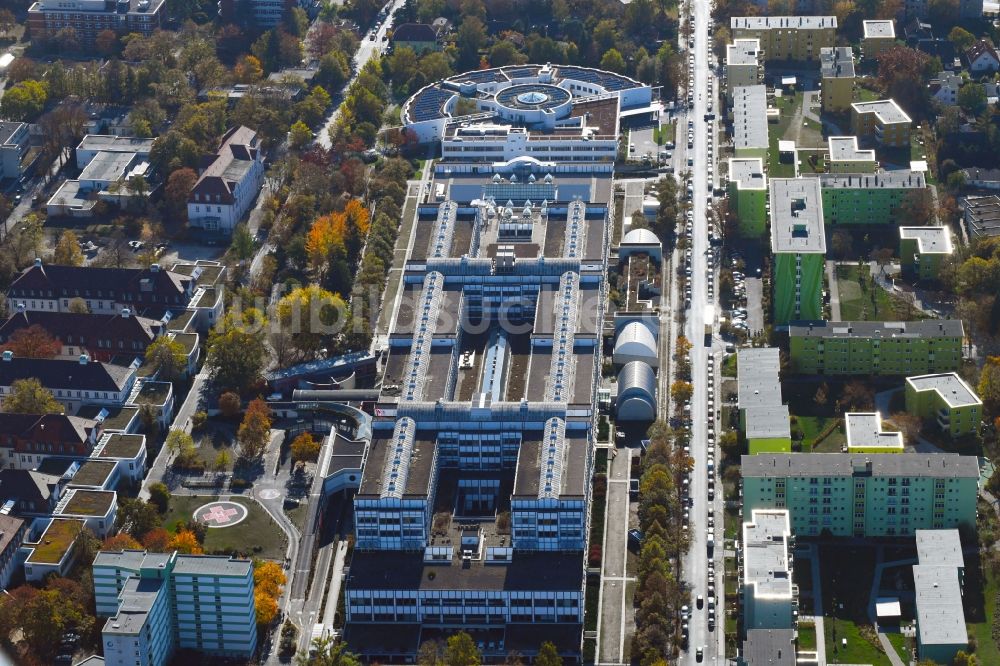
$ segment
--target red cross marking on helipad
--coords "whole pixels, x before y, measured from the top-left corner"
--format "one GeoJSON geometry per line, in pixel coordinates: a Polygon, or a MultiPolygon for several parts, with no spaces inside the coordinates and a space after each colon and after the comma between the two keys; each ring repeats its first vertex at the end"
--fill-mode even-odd
{"type": "Polygon", "coordinates": [[[214,505],[202,514],[202,520],[206,522],[214,521],[218,524],[224,524],[230,522],[231,517],[239,513],[237,509],[229,508],[224,508],[220,505],[214,505]]]}

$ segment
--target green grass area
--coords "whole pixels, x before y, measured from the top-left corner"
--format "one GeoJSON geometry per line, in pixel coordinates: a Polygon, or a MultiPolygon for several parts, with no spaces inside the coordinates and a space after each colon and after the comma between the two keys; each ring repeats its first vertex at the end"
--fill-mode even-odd
{"type": "Polygon", "coordinates": [[[877,101],[883,97],[880,94],[873,90],[860,85],[855,87],[856,93],[856,101],[863,102],[877,101]]]}
{"type": "Polygon", "coordinates": [[[859,266],[842,264],[835,267],[839,289],[841,321],[874,320],[893,320],[908,319],[906,308],[896,307],[891,296],[871,279],[870,267],[866,265],[859,266]]]}
{"type": "Polygon", "coordinates": [[[816,440],[829,427],[840,419],[835,417],[813,416],[796,416],[798,425],[803,434],[802,447],[802,452],[840,452],[842,447],[846,442],[846,437],[844,433],[842,424],[835,430],[827,436],[817,445],[816,440]]]}
{"type": "Polygon", "coordinates": [[[586,586],[585,597],[585,618],[584,627],[585,631],[596,631],[597,627],[599,606],[600,582],[598,577],[588,577],[586,586]]]}
{"type": "Polygon", "coordinates": [[[31,563],[52,564],[58,564],[78,537],[83,528],[82,520],[60,519],[54,519],[46,529],[28,559],[31,563]]]}
{"type": "Polygon", "coordinates": [[[875,560],[875,548],[867,546],[820,545],[820,560],[827,663],[856,664],[870,664],[874,666],[886,666],[892,663],[882,650],[874,629],[867,621],[867,607],[870,581],[867,577],[874,568],[875,560]]]}
{"type": "MultiPolygon", "coordinates": [[[[208,529],[203,546],[206,553],[241,553],[265,559],[283,560],[286,554],[287,541],[284,533],[265,510],[254,501],[246,498],[233,497],[228,500],[248,508],[248,514],[245,520],[231,527],[208,529]]],[[[178,521],[186,522],[192,519],[194,511],[202,505],[218,500],[219,496],[201,496],[175,495],[171,497],[169,508],[162,520],[164,527],[173,532],[178,521]]]]}
{"type": "Polygon", "coordinates": [[[214,470],[216,462],[220,453],[226,452],[229,458],[226,470],[232,470],[234,463],[238,456],[236,444],[230,430],[220,429],[214,429],[199,436],[195,450],[197,455],[204,463],[207,470],[214,470]]]}
{"type": "Polygon", "coordinates": [[[655,143],[660,146],[664,146],[667,142],[676,140],[676,121],[671,121],[654,128],[653,136],[655,143]]]}
{"type": "Polygon", "coordinates": [[[737,354],[733,354],[726,357],[723,361],[721,368],[721,375],[728,377],[737,377],[737,354]]]}
{"type": "Polygon", "coordinates": [[[810,651],[815,651],[817,643],[816,629],[814,623],[809,623],[801,622],[798,626],[798,646],[799,650],[810,651]]]}
{"type": "Polygon", "coordinates": [[[992,626],[997,609],[996,599],[1000,588],[1000,581],[995,573],[991,571],[989,566],[984,567],[985,571],[982,574],[977,566],[966,566],[966,584],[965,589],[975,595],[981,594],[981,597],[969,598],[966,620],[969,632],[976,640],[975,654],[980,664],[1000,664],[1000,651],[992,636],[992,626]]]}
{"type": "Polygon", "coordinates": [[[799,162],[799,170],[800,174],[817,173],[825,173],[826,166],[823,156],[826,151],[816,150],[802,150],[798,152],[799,162]],[[810,157],[815,155],[816,159],[815,164],[810,161],[810,157]]]}
{"type": "Polygon", "coordinates": [[[775,97],[775,105],[781,113],[778,123],[768,123],[769,143],[768,156],[769,172],[770,178],[790,178],[795,176],[794,164],[779,162],[778,141],[783,139],[790,125],[792,117],[797,109],[802,103],[802,93],[797,93],[794,97],[775,97]]]}
{"type": "Polygon", "coordinates": [[[900,632],[887,632],[886,635],[896,652],[905,664],[910,662],[910,640],[900,632]]]}
{"type": "Polygon", "coordinates": [[[309,513],[309,507],[307,502],[303,501],[291,508],[284,509],[285,513],[296,527],[301,531],[304,531],[305,527],[305,523],[309,513]]]}

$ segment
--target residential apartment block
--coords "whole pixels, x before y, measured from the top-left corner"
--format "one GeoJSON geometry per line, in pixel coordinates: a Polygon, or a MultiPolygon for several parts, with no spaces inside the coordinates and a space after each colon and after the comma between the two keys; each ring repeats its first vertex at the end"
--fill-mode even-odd
{"type": "Polygon", "coordinates": [[[819,175],[822,190],[824,222],[831,225],[875,225],[899,223],[902,208],[907,196],[926,187],[924,173],[907,170],[895,170],[864,174],[834,173],[819,175]]]}
{"type": "Polygon", "coordinates": [[[0,126],[0,178],[18,179],[23,175],[23,171],[26,166],[24,162],[30,144],[29,127],[26,123],[20,122],[1,121],[0,126]]]}
{"type": "Polygon", "coordinates": [[[187,204],[189,225],[203,229],[207,232],[229,235],[252,207],[263,185],[264,171],[264,157],[256,132],[248,128],[241,126],[232,128],[222,138],[219,148],[200,171],[198,180],[190,193],[187,204]]]}
{"type": "Polygon", "coordinates": [[[903,274],[913,279],[926,280],[937,280],[943,259],[952,255],[953,247],[950,228],[946,226],[922,226],[918,227],[899,227],[900,240],[899,249],[900,262],[903,274]]]}
{"type": "Polygon", "coordinates": [[[123,406],[129,397],[137,378],[136,370],[138,362],[126,367],[93,361],[83,354],[79,360],[61,359],[27,358],[15,357],[12,351],[5,351],[0,358],[0,401],[11,392],[13,382],[23,379],[35,378],[72,414],[83,404],[93,404],[107,406],[123,406]]]}
{"type": "Polygon", "coordinates": [[[758,16],[754,17],[731,17],[731,32],[734,39],[753,38],[760,40],[766,61],[808,61],[817,59],[822,48],[834,46],[836,38],[837,18],[832,16],[758,16]]]}
{"type": "Polygon", "coordinates": [[[727,46],[725,65],[725,85],[727,102],[732,102],[733,92],[736,88],[763,84],[764,78],[763,53],[758,39],[738,39],[727,46]]]}
{"type": "Polygon", "coordinates": [[[769,184],[771,231],[771,249],[774,256],[773,281],[773,299],[774,323],[780,325],[795,320],[822,320],[822,290],[826,248],[824,230],[824,209],[819,178],[803,178],[798,179],[771,179],[769,184]]]}
{"type": "Polygon", "coordinates": [[[788,510],[753,510],[748,521],[742,524],[741,561],[742,578],[741,589],[744,632],[756,629],[793,629],[796,625],[798,611],[797,586],[793,584],[793,541],[788,510]]]}
{"type": "Polygon", "coordinates": [[[738,405],[741,427],[751,454],[766,452],[791,452],[791,443],[789,410],[782,402],[781,388],[779,376],[780,358],[778,348],[743,348],[738,351],[738,405]]]}
{"type": "Polygon", "coordinates": [[[164,666],[178,649],[189,649],[225,658],[246,658],[254,653],[257,641],[253,569],[252,562],[221,556],[182,555],[177,553],[149,553],[137,550],[100,551],[94,560],[93,575],[97,615],[107,619],[101,634],[106,666],[164,666]]]}
{"type": "Polygon", "coordinates": [[[0,413],[0,468],[27,470],[36,469],[47,456],[85,457],[90,455],[97,443],[101,430],[100,423],[94,420],[60,414],[26,414],[0,413]]]}
{"type": "Polygon", "coordinates": [[[894,22],[891,18],[883,20],[863,20],[862,56],[867,60],[876,60],[885,51],[893,47],[896,39],[894,22]]]}
{"type": "Polygon", "coordinates": [[[850,375],[909,375],[955,371],[960,366],[964,331],[961,320],[921,320],[906,322],[886,322],[864,321],[837,322],[829,321],[793,322],[789,327],[789,357],[792,370],[799,374],[850,375]]]}
{"type": "Polygon", "coordinates": [[[977,457],[952,454],[903,453],[898,455],[863,455],[844,453],[745,454],[742,458],[744,516],[760,509],[788,509],[793,535],[816,536],[826,531],[835,536],[874,537],[911,535],[918,529],[975,528],[979,467],[977,457]]]}
{"type": "Polygon", "coordinates": [[[866,102],[856,102],[851,104],[851,125],[853,133],[861,138],[871,139],[881,146],[892,148],[906,147],[910,144],[911,119],[898,105],[893,99],[866,102]]]}
{"type": "Polygon", "coordinates": [[[915,593],[917,653],[921,660],[929,660],[939,663],[951,663],[959,650],[967,650],[969,641],[965,619],[963,598],[964,588],[964,557],[959,531],[954,529],[917,530],[915,535],[919,563],[912,567],[915,593]]]}
{"type": "Polygon", "coordinates": [[[767,90],[764,84],[734,88],[732,104],[734,153],[737,158],[757,158],[766,159],[769,143],[767,117],[767,90]]]}
{"type": "Polygon", "coordinates": [[[728,176],[727,193],[730,209],[736,216],[739,222],[739,231],[741,236],[749,238],[762,238],[766,229],[767,221],[767,179],[764,173],[762,158],[731,158],[728,162],[728,176]]]}
{"type": "Polygon", "coordinates": [[[859,149],[858,140],[856,136],[830,136],[828,140],[828,152],[824,157],[828,173],[837,174],[850,174],[875,173],[877,166],[875,151],[870,149],[859,149]]]}
{"type": "Polygon", "coordinates": [[[853,454],[861,454],[904,453],[904,443],[902,433],[894,431],[883,431],[881,416],[878,412],[855,413],[845,413],[844,419],[847,444],[847,452],[853,454]]]}
{"type": "Polygon", "coordinates": [[[62,344],[59,356],[78,358],[82,354],[89,355],[92,359],[105,362],[119,354],[144,355],[146,348],[167,329],[164,321],[133,315],[129,308],[123,308],[120,314],[93,314],[40,310],[28,311],[19,302],[16,313],[0,325],[0,344],[8,342],[16,332],[38,325],[62,344]]]}
{"type": "Polygon", "coordinates": [[[954,372],[907,377],[905,385],[906,410],[926,420],[935,422],[942,431],[954,437],[977,433],[980,426],[982,415],[982,401],[965,381],[954,372]]]}
{"type": "Polygon", "coordinates": [[[835,113],[847,111],[853,100],[855,77],[855,71],[853,51],[850,47],[829,47],[820,50],[821,98],[823,111],[835,113]]]}
{"type": "Polygon", "coordinates": [[[92,47],[96,36],[104,30],[110,30],[120,34],[137,33],[148,37],[163,24],[165,0],[37,0],[28,8],[27,27],[32,40],[42,41],[55,39],[64,28],[72,28],[82,47],[92,47]]]}
{"type": "Polygon", "coordinates": [[[969,196],[961,201],[961,205],[964,223],[971,241],[1000,235],[1000,195],[987,195],[985,196],[969,196]]]}

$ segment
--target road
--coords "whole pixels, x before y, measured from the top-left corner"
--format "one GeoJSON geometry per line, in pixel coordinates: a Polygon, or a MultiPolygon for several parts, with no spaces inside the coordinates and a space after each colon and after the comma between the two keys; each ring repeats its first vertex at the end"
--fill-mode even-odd
{"type": "Polygon", "coordinates": [[[629,483],[632,455],[635,450],[628,448],[616,448],[612,446],[609,450],[609,464],[604,541],[602,551],[600,634],[598,664],[624,664],[623,654],[627,620],[627,585],[636,579],[627,575],[627,531],[629,520],[629,483]]]}
{"type": "MultiPolygon", "coordinates": [[[[343,88],[342,95],[356,79],[358,74],[371,59],[380,55],[388,42],[382,40],[385,34],[392,27],[393,15],[399,8],[405,4],[404,0],[393,0],[386,17],[383,21],[375,26],[376,30],[374,41],[366,34],[362,36],[362,41],[353,60],[353,75],[343,88]]],[[[340,106],[338,102],[332,109],[317,137],[317,143],[327,150],[333,146],[329,136],[329,131],[334,125],[339,115],[340,106]]]]}
{"type": "MultiPolygon", "coordinates": [[[[708,451],[706,418],[715,422],[715,413],[709,413],[707,371],[709,350],[704,345],[704,329],[706,307],[717,321],[717,303],[708,296],[709,278],[706,274],[708,242],[708,205],[705,198],[710,195],[706,180],[708,161],[707,140],[708,128],[703,118],[707,111],[708,83],[714,76],[709,64],[710,42],[708,34],[710,15],[710,3],[695,1],[690,4],[694,13],[695,64],[694,71],[694,107],[688,116],[694,120],[694,149],[688,153],[695,161],[690,170],[694,175],[693,209],[694,225],[692,241],[692,306],[688,313],[686,335],[693,344],[691,359],[693,391],[691,410],[692,426],[691,449],[694,462],[691,484],[691,546],[683,562],[684,577],[692,594],[689,650],[682,655],[679,664],[696,664],[695,649],[704,645],[705,653],[704,664],[724,664],[724,618],[718,615],[714,631],[709,631],[707,605],[699,610],[693,600],[697,595],[707,595],[707,534],[708,489],[706,460],[708,451]]],[[[721,520],[721,485],[711,508],[719,536],[724,532],[721,520]]],[[[722,566],[716,566],[716,589],[723,590],[722,566]]],[[[680,126],[677,139],[685,138],[686,119],[680,126]]],[[[718,538],[715,549],[715,555],[722,556],[722,544],[718,538]]],[[[718,82],[713,82],[713,95],[719,92],[718,82]]],[[[718,608],[724,613],[723,603],[718,608]]]]}

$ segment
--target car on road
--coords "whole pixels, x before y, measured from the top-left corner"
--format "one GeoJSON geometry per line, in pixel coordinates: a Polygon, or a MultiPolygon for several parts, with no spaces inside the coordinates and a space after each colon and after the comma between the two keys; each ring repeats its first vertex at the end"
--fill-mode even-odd
{"type": "Polygon", "coordinates": [[[704,648],[699,646],[696,650],[696,661],[700,663],[701,662],[703,661],[704,657],[704,648]]]}
{"type": "Polygon", "coordinates": [[[640,530],[636,529],[631,529],[627,532],[629,544],[637,547],[641,546],[641,543],[643,539],[643,534],[640,530]]]}
{"type": "Polygon", "coordinates": [[[698,609],[704,608],[703,607],[704,603],[704,599],[702,595],[698,595],[696,598],[696,605],[698,609]]]}

